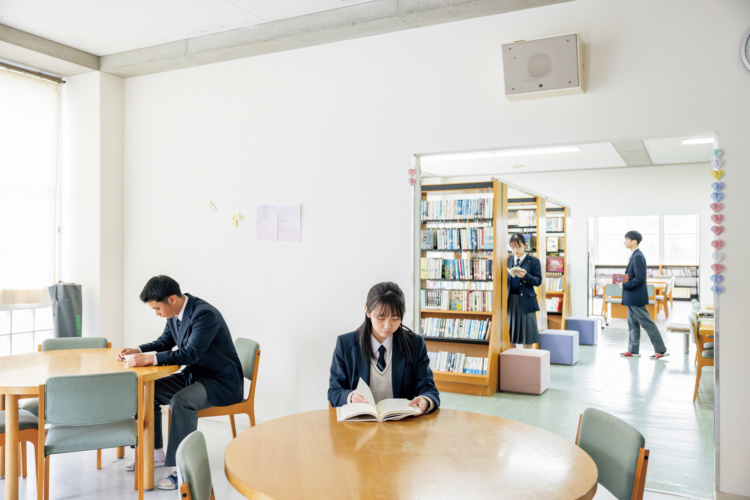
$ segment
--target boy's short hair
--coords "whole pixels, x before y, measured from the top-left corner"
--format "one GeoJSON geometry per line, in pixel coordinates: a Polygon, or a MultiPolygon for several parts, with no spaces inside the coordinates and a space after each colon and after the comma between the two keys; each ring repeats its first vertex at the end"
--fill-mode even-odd
{"type": "Polygon", "coordinates": [[[638,244],[640,244],[642,240],[642,235],[638,231],[630,230],[632,231],[628,231],[625,235],[625,239],[626,238],[637,241],[638,244]]]}

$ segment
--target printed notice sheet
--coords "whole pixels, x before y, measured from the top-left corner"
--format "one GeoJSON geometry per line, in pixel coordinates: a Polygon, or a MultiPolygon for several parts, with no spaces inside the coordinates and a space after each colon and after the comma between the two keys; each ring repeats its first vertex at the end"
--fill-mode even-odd
{"type": "Polygon", "coordinates": [[[277,234],[278,219],[277,214],[277,205],[256,205],[256,240],[276,241],[278,239],[277,234]]]}
{"type": "Polygon", "coordinates": [[[264,204],[262,205],[256,205],[256,240],[267,241],[275,241],[300,242],[300,235],[301,231],[300,216],[301,208],[300,204],[264,204]]]}
{"type": "Polygon", "coordinates": [[[289,205],[278,205],[278,241],[300,242],[300,204],[293,204],[289,205]]]}

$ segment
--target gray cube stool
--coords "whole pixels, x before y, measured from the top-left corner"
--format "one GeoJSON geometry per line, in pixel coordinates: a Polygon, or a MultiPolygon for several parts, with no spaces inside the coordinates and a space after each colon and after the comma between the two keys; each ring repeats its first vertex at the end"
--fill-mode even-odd
{"type": "Polygon", "coordinates": [[[566,319],[566,329],[578,331],[579,335],[579,343],[583,345],[597,345],[601,329],[600,319],[596,318],[572,317],[566,319]]]}

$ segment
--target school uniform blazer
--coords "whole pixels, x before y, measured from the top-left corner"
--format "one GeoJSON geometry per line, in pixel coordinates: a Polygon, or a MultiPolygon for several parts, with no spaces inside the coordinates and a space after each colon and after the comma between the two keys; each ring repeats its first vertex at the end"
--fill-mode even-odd
{"type": "MultiPolygon", "coordinates": [[[[527,254],[519,266],[528,272],[525,277],[520,279],[520,302],[524,312],[529,313],[541,310],[540,309],[534,287],[541,285],[542,279],[541,265],[539,259],[527,254]]],[[[514,267],[515,256],[508,257],[508,268],[514,267]]],[[[508,294],[510,294],[510,286],[512,277],[508,274],[508,294]]]]}
{"type": "Polygon", "coordinates": [[[640,249],[636,248],[632,253],[627,267],[625,272],[628,276],[628,281],[622,283],[623,292],[622,299],[622,305],[629,306],[646,306],[649,302],[647,283],[647,266],[645,257],[640,249]]]}
{"type": "MultiPolygon", "coordinates": [[[[411,344],[413,358],[408,364],[405,355],[400,349],[395,339],[392,345],[391,366],[393,394],[394,398],[405,398],[410,400],[418,396],[428,396],[435,404],[434,408],[438,408],[440,403],[438,390],[435,386],[424,339],[416,334],[404,330],[407,341],[411,344]]],[[[362,359],[359,344],[359,330],[338,337],[332,360],[328,393],[328,399],[332,406],[339,407],[346,404],[348,396],[356,388],[360,378],[370,385],[371,359],[362,359]]]]}
{"type": "Polygon", "coordinates": [[[178,332],[176,325],[176,316],[168,320],[163,333],[156,341],[139,346],[142,352],[157,351],[156,358],[158,365],[186,365],[183,373],[193,380],[204,385],[210,403],[215,406],[228,406],[242,401],[244,393],[244,382],[241,364],[233,344],[230,332],[221,314],[216,308],[199,298],[186,294],[188,300],[178,332]],[[176,345],[178,350],[172,350],[176,345]]]}

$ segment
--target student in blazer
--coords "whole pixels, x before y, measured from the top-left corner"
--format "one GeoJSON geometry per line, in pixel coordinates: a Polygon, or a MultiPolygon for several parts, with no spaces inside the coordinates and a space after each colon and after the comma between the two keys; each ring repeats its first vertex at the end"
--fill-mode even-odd
{"type": "Polygon", "coordinates": [[[519,233],[515,233],[510,238],[509,244],[512,254],[508,259],[508,268],[521,267],[520,276],[508,276],[508,307],[510,340],[512,344],[521,345],[530,345],[539,342],[539,334],[537,325],[536,314],[540,309],[534,287],[541,285],[542,279],[541,265],[539,259],[525,253],[526,244],[524,236],[519,233]]]}
{"type": "Polygon", "coordinates": [[[411,400],[410,404],[418,406],[423,414],[439,407],[440,402],[438,390],[435,386],[424,339],[401,324],[405,307],[403,291],[394,283],[386,282],[374,285],[368,294],[365,321],[359,329],[338,337],[332,360],[328,398],[332,406],[339,407],[351,402],[365,402],[364,398],[355,390],[361,377],[370,387],[377,402],[383,399],[404,398],[411,400]]]}
{"type": "MultiPolygon", "coordinates": [[[[188,294],[182,294],[176,281],[166,276],[158,276],[149,280],[139,298],[154,310],[158,316],[167,318],[166,326],[161,336],[153,342],[141,345],[137,348],[124,348],[117,357],[123,360],[125,355],[134,354],[127,362],[132,366],[165,365],[185,365],[183,371],[155,381],[155,411],[159,416],[162,405],[170,405],[172,414],[166,457],[164,459],[161,418],[154,419],[155,466],[174,467],[176,450],[181,441],[189,434],[197,429],[197,411],[212,406],[228,406],[242,401],[244,393],[244,382],[241,364],[235,349],[230,332],[220,312],[206,301],[188,294]],[[147,353],[156,350],[156,355],[147,353]]],[[[160,489],[176,489],[176,474],[169,474],[158,485],[160,489]]],[[[125,469],[131,469],[133,464],[127,464],[125,469]]]]}
{"type": "Polygon", "coordinates": [[[649,303],[647,284],[647,266],[645,257],[638,247],[642,239],[642,235],[637,231],[628,231],[625,236],[624,245],[632,252],[625,272],[628,276],[628,280],[622,283],[623,292],[621,304],[628,307],[628,317],[629,339],[628,350],[620,355],[626,357],[639,357],[640,332],[641,326],[645,329],[651,340],[655,353],[652,358],[659,359],[667,355],[665,346],[659,330],[650,316],[645,306],[649,303]]]}

